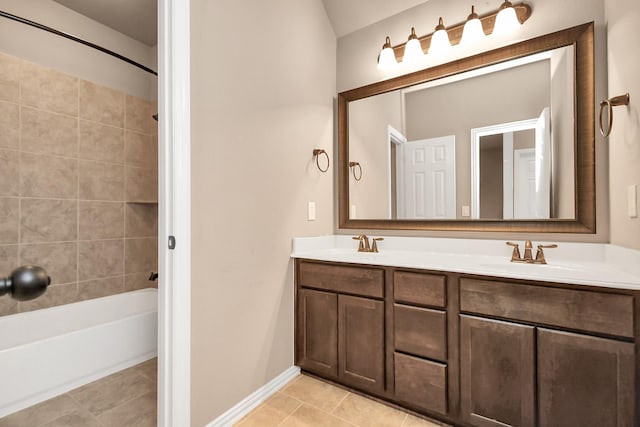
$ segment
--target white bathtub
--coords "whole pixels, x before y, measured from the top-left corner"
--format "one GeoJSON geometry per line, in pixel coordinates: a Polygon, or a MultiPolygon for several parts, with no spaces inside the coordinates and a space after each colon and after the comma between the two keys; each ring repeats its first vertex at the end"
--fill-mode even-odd
{"type": "Polygon", "coordinates": [[[136,291],[30,312],[0,317],[0,418],[14,412],[156,356],[157,352],[157,289],[144,289],[136,291]]]}

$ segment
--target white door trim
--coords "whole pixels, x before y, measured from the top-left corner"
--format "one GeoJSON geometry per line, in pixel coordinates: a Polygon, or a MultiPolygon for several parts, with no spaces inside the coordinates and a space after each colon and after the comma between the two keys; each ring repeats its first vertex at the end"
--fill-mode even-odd
{"type": "Polygon", "coordinates": [[[190,0],[159,0],[159,37],[158,54],[159,76],[159,178],[159,241],[158,245],[159,259],[158,409],[158,427],[190,426],[190,172],[190,0]],[[169,250],[167,244],[170,234],[176,237],[176,250],[169,250]]]}

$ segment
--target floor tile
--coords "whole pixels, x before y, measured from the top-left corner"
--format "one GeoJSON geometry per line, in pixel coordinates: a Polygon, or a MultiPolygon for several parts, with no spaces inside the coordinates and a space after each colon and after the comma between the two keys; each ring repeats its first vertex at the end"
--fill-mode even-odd
{"type": "Polygon", "coordinates": [[[285,427],[353,427],[354,425],[346,421],[342,420],[327,413],[308,404],[304,404],[287,418],[285,420],[280,426],[285,427]]]}
{"type": "Polygon", "coordinates": [[[154,358],[137,365],[133,367],[136,371],[145,376],[152,381],[157,382],[157,358],[154,358]]]}
{"type": "Polygon", "coordinates": [[[376,427],[401,427],[407,415],[406,413],[400,411],[385,405],[352,393],[349,394],[331,413],[336,416],[359,426],[376,427]]]}
{"type": "Polygon", "coordinates": [[[37,426],[50,422],[73,412],[79,410],[79,405],[67,395],[61,395],[25,409],[0,419],[0,427],[14,427],[37,426]]]}
{"type": "Polygon", "coordinates": [[[445,424],[433,422],[413,416],[414,415],[408,415],[406,419],[402,425],[402,427],[439,427],[446,426],[445,424]]]}
{"type": "Polygon", "coordinates": [[[301,401],[282,393],[276,393],[251,412],[250,414],[239,421],[235,426],[242,427],[264,427],[277,426],[292,413],[302,405],[301,401]]]}
{"type": "Polygon", "coordinates": [[[51,422],[45,424],[40,427],[101,427],[97,420],[89,413],[83,410],[79,410],[59,418],[51,422]]]}
{"type": "Polygon", "coordinates": [[[294,380],[283,389],[282,393],[323,410],[329,412],[336,408],[339,403],[347,396],[348,392],[332,385],[315,379],[305,375],[301,375],[294,380]]]}
{"type": "Polygon", "coordinates": [[[107,411],[96,417],[103,427],[156,427],[157,423],[157,413],[156,409],[157,393],[153,391],[125,403],[107,411]]]}

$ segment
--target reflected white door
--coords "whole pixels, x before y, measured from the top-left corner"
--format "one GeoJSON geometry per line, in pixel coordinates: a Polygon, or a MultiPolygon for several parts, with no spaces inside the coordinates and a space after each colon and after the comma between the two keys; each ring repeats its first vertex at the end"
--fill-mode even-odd
{"type": "Polygon", "coordinates": [[[551,178],[551,144],[550,121],[550,113],[549,108],[545,108],[542,112],[536,123],[535,134],[535,210],[534,215],[530,218],[550,218],[550,200],[551,178]]]}
{"type": "Polygon", "coordinates": [[[513,206],[514,219],[532,219],[537,218],[536,197],[536,154],[534,149],[522,149],[514,151],[514,155],[513,206]]]}
{"type": "Polygon", "coordinates": [[[398,193],[404,196],[398,199],[398,219],[456,219],[455,135],[442,137],[413,141],[402,144],[402,149],[398,156],[398,165],[397,169],[399,176],[397,180],[398,193]]]}

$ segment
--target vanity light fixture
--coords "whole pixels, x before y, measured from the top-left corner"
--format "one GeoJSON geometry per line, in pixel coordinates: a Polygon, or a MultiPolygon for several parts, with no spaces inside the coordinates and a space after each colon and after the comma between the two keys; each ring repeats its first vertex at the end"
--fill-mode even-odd
{"type": "Polygon", "coordinates": [[[381,51],[378,57],[378,68],[381,70],[386,70],[393,69],[398,63],[396,59],[394,51],[391,44],[390,37],[386,36],[385,42],[381,51]]]}
{"type": "Polygon", "coordinates": [[[464,24],[462,36],[459,44],[463,46],[469,46],[476,43],[482,39],[486,36],[483,29],[479,16],[475,11],[475,6],[472,5],[471,9],[471,13],[468,17],[466,23],[464,24]]]}
{"type": "Polygon", "coordinates": [[[502,36],[510,34],[517,30],[521,25],[521,24],[517,17],[516,12],[512,4],[509,0],[505,0],[501,6],[496,18],[494,29],[492,34],[499,36],[502,36]]]}
{"type": "Polygon", "coordinates": [[[443,23],[443,18],[440,16],[438,24],[435,28],[434,32],[431,38],[431,42],[428,53],[431,54],[438,54],[446,52],[450,47],[451,49],[451,44],[448,33],[443,23]]]}
{"type": "Polygon", "coordinates": [[[405,49],[403,57],[402,62],[408,64],[413,64],[417,63],[424,57],[424,53],[420,42],[415,32],[415,28],[411,27],[411,32],[405,45],[405,49]]]}

